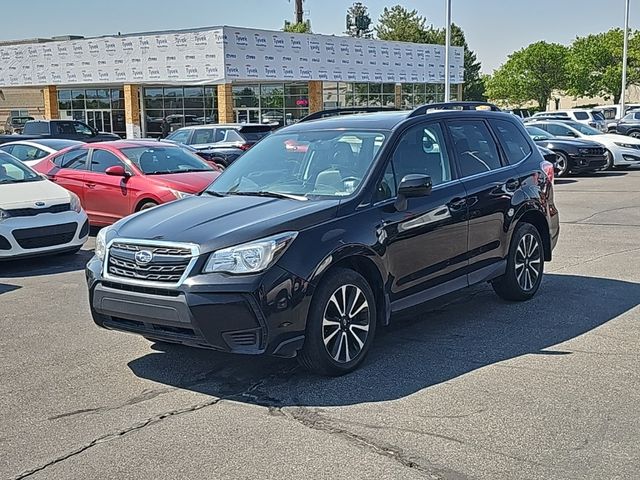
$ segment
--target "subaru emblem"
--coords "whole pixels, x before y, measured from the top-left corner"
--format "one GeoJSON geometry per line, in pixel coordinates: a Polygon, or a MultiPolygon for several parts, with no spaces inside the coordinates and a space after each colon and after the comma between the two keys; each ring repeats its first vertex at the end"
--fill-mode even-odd
{"type": "Polygon", "coordinates": [[[141,264],[146,264],[150,263],[153,259],[153,253],[147,250],[141,250],[137,252],[136,251],[135,258],[136,263],[141,264]]]}

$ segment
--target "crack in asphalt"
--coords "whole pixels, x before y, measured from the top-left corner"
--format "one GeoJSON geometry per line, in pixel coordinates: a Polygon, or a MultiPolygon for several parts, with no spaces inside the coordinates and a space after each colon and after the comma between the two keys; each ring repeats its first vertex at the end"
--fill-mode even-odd
{"type": "Polygon", "coordinates": [[[455,480],[461,480],[469,478],[458,472],[423,465],[405,454],[401,449],[395,446],[382,443],[350,431],[343,427],[338,425],[316,412],[304,407],[294,407],[292,408],[275,408],[276,415],[283,416],[308,428],[325,433],[336,435],[360,446],[371,452],[390,459],[405,467],[421,473],[427,478],[438,480],[446,479],[455,480]]]}
{"type": "Polygon", "coordinates": [[[580,266],[590,263],[612,256],[639,251],[640,251],[640,247],[635,247],[635,248],[624,250],[612,252],[592,257],[576,263],[568,265],[549,271],[549,273],[554,273],[561,272],[573,267],[580,266]]]}
{"type": "MultiPolygon", "coordinates": [[[[102,435],[82,445],[52,459],[43,464],[21,472],[10,479],[13,480],[21,480],[80,454],[98,445],[122,438],[128,434],[145,428],[160,422],[168,418],[198,411],[208,407],[213,406],[225,400],[229,400],[239,397],[252,397],[252,393],[258,389],[270,380],[286,374],[291,373],[297,369],[297,367],[276,372],[262,379],[255,381],[247,387],[239,391],[203,402],[157,414],[144,420],[119,430],[102,435]]],[[[216,373],[217,369],[199,376],[195,384],[205,381],[212,373],[216,373]]],[[[89,411],[93,411],[96,409],[83,409],[89,411]]],[[[86,412],[76,411],[75,414],[86,412]]],[[[172,387],[173,390],[179,387],[172,387]]],[[[149,400],[146,397],[143,401],[149,400]]]]}
{"type": "Polygon", "coordinates": [[[624,210],[628,210],[633,209],[635,210],[639,207],[635,206],[627,206],[623,207],[618,207],[604,210],[596,212],[584,218],[577,220],[573,222],[581,224],[594,217],[598,215],[615,212],[617,211],[624,210]]]}

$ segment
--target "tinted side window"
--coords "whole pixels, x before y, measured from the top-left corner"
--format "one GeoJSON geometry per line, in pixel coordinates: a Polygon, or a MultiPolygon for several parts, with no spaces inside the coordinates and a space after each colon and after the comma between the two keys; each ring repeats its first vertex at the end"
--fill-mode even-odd
{"type": "Polygon", "coordinates": [[[61,168],[71,169],[78,170],[87,170],[87,162],[88,150],[83,149],[81,150],[74,150],[66,153],[58,157],[54,161],[54,163],[61,168]]]}
{"type": "Polygon", "coordinates": [[[190,144],[195,145],[199,144],[214,143],[214,129],[195,129],[190,144]]]}
{"type": "Polygon", "coordinates": [[[94,134],[91,130],[87,125],[80,122],[74,122],[73,126],[75,130],[75,133],[82,135],[88,135],[90,136],[94,134]]]}
{"type": "Polygon", "coordinates": [[[589,118],[589,114],[586,112],[574,112],[574,115],[577,120],[588,120],[589,118]]]}
{"type": "Polygon", "coordinates": [[[15,157],[22,161],[29,161],[36,160],[45,156],[46,156],[46,152],[38,148],[33,146],[23,145],[15,145],[10,153],[15,157]],[[44,155],[41,154],[44,153],[44,155]]]}
{"type": "Polygon", "coordinates": [[[115,155],[110,152],[103,150],[97,149],[93,151],[91,159],[91,171],[98,173],[104,173],[108,167],[119,165],[122,165],[122,163],[115,155]]]}
{"type": "Polygon", "coordinates": [[[488,128],[483,121],[478,120],[474,121],[469,121],[461,120],[447,123],[453,142],[462,173],[464,177],[473,175],[497,169],[502,167],[497,147],[490,133],[488,128]]]}
{"type": "Polygon", "coordinates": [[[640,120],[640,112],[634,114],[634,118],[637,120],[640,120]]]}
{"type": "Polygon", "coordinates": [[[550,132],[551,134],[559,136],[572,136],[572,133],[570,129],[562,125],[553,124],[549,124],[546,126],[546,130],[550,132]]]}
{"type": "Polygon", "coordinates": [[[528,157],[532,151],[530,144],[518,128],[510,122],[502,120],[493,120],[490,122],[493,127],[497,137],[507,155],[507,158],[510,164],[518,163],[528,157]]]}
{"type": "Polygon", "coordinates": [[[398,184],[406,175],[413,174],[429,175],[434,186],[452,180],[450,161],[446,149],[442,130],[439,124],[421,125],[412,126],[402,136],[393,155],[393,167],[398,184]]]}
{"type": "Polygon", "coordinates": [[[75,135],[76,131],[73,122],[57,122],[51,124],[55,134],[62,135],[75,135]]]}
{"type": "MultiPolygon", "coordinates": [[[[170,140],[179,143],[187,143],[190,134],[190,130],[178,130],[178,131],[171,133],[167,138],[167,140],[170,140]]],[[[193,142],[193,141],[189,143],[200,143],[198,142],[193,142]]]]}

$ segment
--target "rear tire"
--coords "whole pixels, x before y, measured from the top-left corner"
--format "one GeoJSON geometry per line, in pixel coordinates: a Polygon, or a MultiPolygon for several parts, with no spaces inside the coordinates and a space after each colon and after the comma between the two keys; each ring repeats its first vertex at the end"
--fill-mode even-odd
{"type": "Polygon", "coordinates": [[[144,202],[138,209],[138,211],[148,210],[149,209],[154,207],[158,205],[156,202],[150,201],[146,201],[148,202],[144,202]]]}
{"type": "Polygon", "coordinates": [[[493,288],[497,295],[506,300],[513,301],[525,301],[531,299],[536,293],[541,283],[544,269],[544,246],[538,230],[532,225],[528,223],[522,223],[517,226],[512,238],[507,261],[506,273],[492,282],[493,288]]]}
{"type": "Polygon", "coordinates": [[[627,135],[633,138],[640,139],[640,131],[632,131],[627,135]]]}
{"type": "Polygon", "coordinates": [[[300,364],[309,371],[325,376],[339,376],[355,370],[364,360],[371,346],[375,335],[377,314],[375,298],[371,288],[365,278],[353,270],[337,268],[327,273],[313,296],[308,317],[304,345],[297,357],[300,364]]]}

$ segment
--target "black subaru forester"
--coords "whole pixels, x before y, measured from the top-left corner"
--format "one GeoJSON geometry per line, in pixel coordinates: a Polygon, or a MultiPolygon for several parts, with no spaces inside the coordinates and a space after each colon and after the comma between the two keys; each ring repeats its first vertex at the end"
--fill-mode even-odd
{"type": "Polygon", "coordinates": [[[137,333],[149,339],[239,353],[297,357],[304,366],[319,374],[338,375],[354,370],[366,357],[378,327],[388,325],[393,313],[479,282],[490,282],[499,297],[516,302],[532,298],[541,284],[544,262],[550,259],[559,234],[559,219],[553,196],[553,166],[545,161],[519,121],[489,104],[459,102],[423,106],[415,110],[342,115],[305,121],[282,129],[261,141],[233,164],[202,194],[140,212],[100,231],[96,243],[96,254],[86,269],[93,320],[104,328],[137,333]]]}

